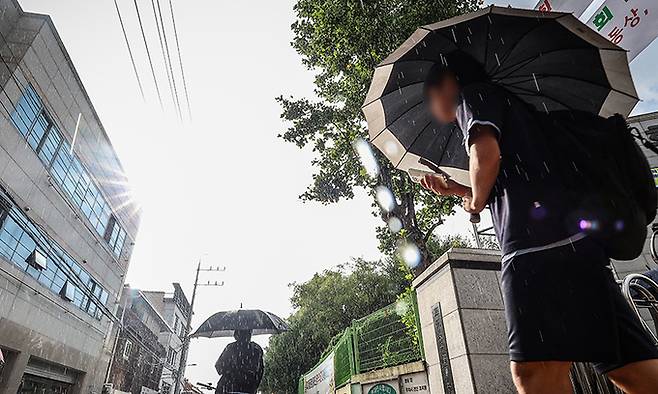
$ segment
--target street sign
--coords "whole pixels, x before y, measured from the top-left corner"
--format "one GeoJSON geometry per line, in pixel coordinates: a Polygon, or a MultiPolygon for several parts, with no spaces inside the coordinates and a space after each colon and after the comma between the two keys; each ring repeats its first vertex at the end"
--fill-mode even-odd
{"type": "Polygon", "coordinates": [[[541,11],[546,12],[556,11],[563,12],[569,12],[573,13],[576,17],[580,17],[590,4],[593,0],[539,0],[534,9],[541,11]]]}
{"type": "Polygon", "coordinates": [[[654,18],[658,17],[658,2],[654,0],[606,0],[597,10],[587,23],[588,26],[612,42],[627,50],[629,62],[642,52],[658,35],[658,23],[654,18]]]}

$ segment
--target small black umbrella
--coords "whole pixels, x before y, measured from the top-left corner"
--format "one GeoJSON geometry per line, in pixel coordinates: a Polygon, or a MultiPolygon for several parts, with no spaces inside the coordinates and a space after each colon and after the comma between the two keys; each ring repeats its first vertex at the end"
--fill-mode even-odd
{"type": "Polygon", "coordinates": [[[404,170],[417,169],[434,172],[444,171],[459,183],[468,185],[468,162],[460,131],[452,125],[438,125],[430,117],[424,103],[423,85],[429,70],[435,63],[443,63],[456,72],[464,84],[473,80],[498,84],[541,112],[569,109],[585,111],[606,116],[616,113],[628,115],[638,100],[629,69],[626,52],[587,27],[571,14],[542,12],[492,6],[481,10],[417,29],[411,37],[377,67],[363,109],[368,125],[371,142],[383,152],[397,168],[404,170]]]}
{"type": "Polygon", "coordinates": [[[288,330],[287,324],[280,318],[272,313],[259,310],[253,310],[242,309],[238,310],[217,312],[209,318],[203,323],[199,327],[190,337],[205,337],[209,338],[220,337],[232,337],[235,330],[252,330],[254,335],[269,334],[278,334],[288,330]]]}

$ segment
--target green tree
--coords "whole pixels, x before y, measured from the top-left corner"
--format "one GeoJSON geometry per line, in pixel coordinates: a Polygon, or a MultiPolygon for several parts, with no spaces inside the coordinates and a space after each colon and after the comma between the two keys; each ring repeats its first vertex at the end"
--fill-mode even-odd
{"type": "MultiPolygon", "coordinates": [[[[406,265],[394,257],[389,256],[383,261],[372,262],[361,259],[356,259],[349,263],[317,274],[307,282],[290,284],[293,292],[291,301],[295,311],[288,319],[290,330],[282,334],[271,337],[264,359],[265,373],[260,389],[267,393],[296,393],[299,377],[310,370],[318,361],[333,339],[351,325],[353,320],[366,316],[396,301],[401,293],[410,293],[412,276],[406,265]]],[[[468,246],[470,241],[458,236],[433,239],[433,246],[439,255],[454,246],[468,246]]],[[[415,320],[407,315],[405,323],[409,325],[415,324],[415,320]]],[[[410,326],[410,333],[415,328],[410,326]]]]}
{"type": "Polygon", "coordinates": [[[271,337],[265,356],[265,372],[261,387],[264,392],[273,393],[296,393],[299,377],[313,367],[327,348],[333,337],[340,333],[351,324],[352,320],[362,317],[395,301],[398,294],[408,286],[409,282],[394,260],[390,259],[383,262],[371,262],[360,259],[356,259],[348,264],[317,274],[307,282],[290,284],[293,291],[291,302],[296,311],[288,320],[290,331],[271,337]]]}
{"type": "Polygon", "coordinates": [[[301,56],[304,64],[316,73],[315,84],[316,99],[285,97],[278,98],[283,110],[281,117],[290,123],[288,129],[280,137],[302,148],[309,147],[316,153],[311,165],[316,169],[312,183],[300,197],[304,200],[317,201],[327,204],[354,197],[354,188],[363,187],[374,197],[374,186],[378,184],[386,186],[396,195],[397,203],[392,212],[382,212],[373,202],[374,214],[381,216],[386,224],[393,215],[402,222],[405,232],[394,234],[383,225],[377,230],[381,251],[391,253],[400,238],[405,238],[419,246],[424,266],[434,254],[425,246],[434,229],[443,222],[442,218],[454,212],[455,198],[437,198],[410,181],[406,175],[394,169],[384,157],[375,152],[380,169],[378,179],[371,179],[363,169],[353,148],[355,140],[367,137],[367,131],[361,109],[375,66],[405,40],[417,27],[477,9],[483,0],[298,0],[294,8],[296,19],[292,26],[294,36],[292,45],[301,56]]]}

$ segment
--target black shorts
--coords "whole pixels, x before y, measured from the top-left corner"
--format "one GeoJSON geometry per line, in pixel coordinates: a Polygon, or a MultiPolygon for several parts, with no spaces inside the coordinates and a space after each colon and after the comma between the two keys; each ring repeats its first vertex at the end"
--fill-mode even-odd
{"type": "Polygon", "coordinates": [[[562,247],[515,256],[503,264],[501,286],[504,301],[508,332],[510,357],[512,361],[574,361],[593,362],[598,372],[604,373],[632,362],[658,358],[658,350],[621,293],[609,267],[609,260],[599,245],[587,238],[562,247]]]}

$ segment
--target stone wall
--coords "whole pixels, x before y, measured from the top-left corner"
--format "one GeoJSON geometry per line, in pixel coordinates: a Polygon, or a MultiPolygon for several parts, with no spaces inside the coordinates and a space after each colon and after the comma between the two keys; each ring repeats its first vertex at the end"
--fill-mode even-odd
{"type": "Polygon", "coordinates": [[[450,249],[413,281],[417,293],[421,327],[429,380],[430,392],[434,394],[469,393],[513,393],[514,389],[509,369],[509,360],[507,352],[506,329],[501,292],[499,286],[500,259],[498,252],[478,249],[450,249]]]}

